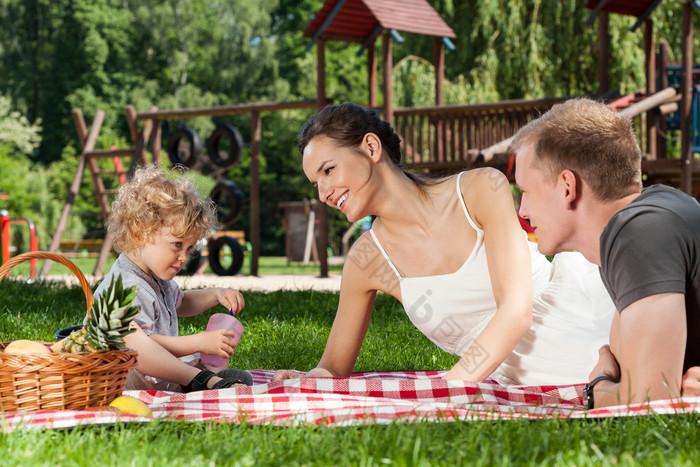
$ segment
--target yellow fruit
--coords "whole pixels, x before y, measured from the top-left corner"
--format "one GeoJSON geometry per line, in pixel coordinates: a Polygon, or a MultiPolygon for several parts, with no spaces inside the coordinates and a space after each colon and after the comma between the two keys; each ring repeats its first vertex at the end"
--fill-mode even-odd
{"type": "Polygon", "coordinates": [[[52,344],[50,348],[52,352],[57,353],[62,351],[64,342],[67,338],[65,338],[52,344]]]}
{"type": "Polygon", "coordinates": [[[44,344],[40,342],[28,340],[16,340],[7,345],[5,349],[5,353],[16,354],[41,354],[52,353],[51,349],[44,344]]]}
{"type": "Polygon", "coordinates": [[[109,406],[123,413],[137,415],[147,417],[154,417],[148,406],[140,400],[130,396],[119,396],[110,403],[109,406]]]}

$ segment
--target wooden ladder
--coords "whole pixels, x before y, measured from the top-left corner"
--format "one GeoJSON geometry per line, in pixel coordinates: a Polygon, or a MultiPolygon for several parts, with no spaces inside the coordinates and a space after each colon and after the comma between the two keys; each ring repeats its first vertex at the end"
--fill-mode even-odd
{"type": "MultiPolygon", "coordinates": [[[[143,125],[143,129],[139,132],[136,123],[136,112],[133,106],[128,106],[126,110],[127,120],[135,147],[124,149],[94,150],[94,149],[105,115],[104,111],[98,110],[95,115],[89,132],[81,109],[75,109],[71,112],[82,147],[81,156],[65,203],[48,251],[53,252],[57,251],[68,222],[69,215],[79,190],[86,166],[89,169],[97,200],[105,225],[111,213],[109,197],[115,195],[118,190],[106,190],[102,176],[108,174],[118,175],[120,186],[131,178],[137,167],[148,163],[145,148],[152,132],[153,124],[151,120],[147,120],[143,125]],[[112,158],[115,165],[115,170],[103,170],[98,167],[97,159],[112,158]],[[125,175],[122,160],[125,156],[131,158],[128,171],[125,175]]],[[[112,248],[113,238],[107,231],[104,239],[93,274],[101,275],[112,248]]],[[[41,278],[48,275],[53,261],[45,260],[40,274],[41,278]]],[[[156,137],[160,138],[160,126],[156,125],[156,137]]],[[[159,164],[159,155],[155,155],[152,162],[159,164]]]]}

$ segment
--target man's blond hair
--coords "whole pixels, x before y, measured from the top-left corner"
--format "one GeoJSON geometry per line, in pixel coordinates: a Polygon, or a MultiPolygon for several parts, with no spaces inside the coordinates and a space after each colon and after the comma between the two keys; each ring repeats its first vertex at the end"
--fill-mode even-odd
{"type": "Polygon", "coordinates": [[[534,149],[533,165],[541,169],[553,180],[564,170],[571,170],[590,186],[596,197],[602,201],[612,201],[640,191],[642,186],[641,167],[641,152],[630,120],[604,104],[585,98],[576,98],[554,106],[547,112],[518,131],[511,145],[509,152],[514,153],[524,146],[531,145],[534,149]]]}

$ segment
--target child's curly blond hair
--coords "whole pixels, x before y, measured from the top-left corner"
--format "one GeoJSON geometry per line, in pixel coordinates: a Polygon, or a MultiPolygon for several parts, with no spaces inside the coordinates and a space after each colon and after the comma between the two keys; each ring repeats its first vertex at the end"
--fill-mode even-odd
{"type": "Polygon", "coordinates": [[[155,165],[137,169],[132,179],[120,188],[116,199],[112,204],[112,211],[107,223],[108,231],[115,237],[114,246],[118,251],[129,252],[151,242],[156,234],[165,227],[169,227],[172,235],[182,238],[196,236],[199,240],[217,227],[215,205],[210,201],[204,201],[191,181],[185,177],[169,178],[155,165]]]}

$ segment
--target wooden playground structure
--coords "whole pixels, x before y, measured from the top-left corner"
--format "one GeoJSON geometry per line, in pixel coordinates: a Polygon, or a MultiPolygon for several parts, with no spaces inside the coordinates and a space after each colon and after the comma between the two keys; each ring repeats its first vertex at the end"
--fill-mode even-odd
{"type": "MultiPolygon", "coordinates": [[[[250,165],[250,230],[248,238],[252,245],[251,256],[251,275],[258,275],[258,261],[260,250],[260,213],[259,162],[261,134],[261,113],[266,112],[296,109],[314,108],[317,103],[312,101],[241,104],[203,108],[195,108],[175,110],[159,110],[154,107],[147,112],[137,113],[132,105],[126,108],[126,116],[134,147],[124,149],[106,150],[95,150],[94,147],[104,119],[104,111],[98,110],[88,132],[81,109],[73,109],[73,119],[79,138],[83,146],[78,166],[63,210],[49,248],[51,252],[57,251],[67,224],[70,212],[86,168],[89,170],[104,222],[109,217],[110,207],[107,196],[115,194],[106,190],[102,178],[104,172],[99,169],[96,160],[102,158],[113,158],[117,166],[123,164],[117,162],[124,158],[131,158],[126,175],[127,180],[139,164],[161,164],[160,157],[162,149],[161,136],[161,124],[162,120],[181,119],[203,116],[223,116],[249,114],[251,118],[250,165]],[[148,161],[146,148],[150,142],[152,160],[148,161]],[[144,122],[139,130],[138,126],[139,120],[144,122]]],[[[94,271],[96,275],[101,275],[111,250],[112,238],[107,234],[103,242],[94,271]]],[[[51,266],[51,261],[45,261],[41,271],[41,276],[47,275],[51,266]]]]}
{"type": "MultiPolygon", "coordinates": [[[[259,159],[261,140],[261,113],[295,109],[321,109],[329,103],[326,93],[325,41],[336,40],[361,44],[358,54],[367,53],[368,108],[380,109],[383,118],[391,122],[402,140],[405,166],[420,170],[466,169],[485,165],[497,167],[507,173],[512,163],[505,154],[511,137],[526,123],[565,98],[508,101],[469,105],[445,105],[443,88],[445,48],[453,48],[450,39],[457,36],[425,0],[328,0],[303,33],[310,39],[308,50],[315,45],[317,60],[317,95],[315,100],[245,104],[200,108],[165,110],[155,109],[138,113],[130,105],[125,111],[134,147],[114,150],[95,150],[94,146],[104,118],[104,111],[97,111],[89,131],[79,108],[73,111],[73,119],[83,148],[70,192],[49,249],[55,252],[60,245],[70,210],[87,167],[90,173],[103,219],[109,217],[109,203],[96,160],[102,158],[131,159],[126,177],[141,163],[148,163],[146,149],[150,143],[152,163],[161,163],[161,121],[196,117],[247,114],[251,117],[250,151],[250,231],[247,236],[251,244],[250,275],[257,275],[260,250],[260,214],[259,159]],[[435,90],[435,106],[418,108],[393,108],[392,45],[394,41],[401,42],[400,32],[434,36],[435,90]],[[377,39],[381,39],[383,103],[378,105],[377,39]]],[[[660,1],[591,0],[586,7],[592,10],[591,20],[599,20],[599,95],[607,99],[610,105],[633,118],[644,156],[642,167],[647,183],[667,183],[693,194],[693,184],[700,180],[700,161],[693,159],[693,151],[700,152],[700,135],[696,135],[697,145],[693,145],[694,117],[700,129],[700,102],[696,108],[697,117],[691,115],[694,95],[700,96],[700,87],[693,86],[691,4],[683,4],[683,60],[676,75],[679,81],[670,83],[665,48],[656,51],[650,14],[660,1]],[[637,95],[610,97],[607,75],[609,50],[608,17],[610,13],[630,15],[638,18],[634,28],[644,24],[647,88],[637,95]],[[681,135],[681,159],[666,158],[666,131],[673,128],[674,117],[681,135]]],[[[324,206],[318,213],[319,233],[317,249],[321,277],[328,276],[328,233],[327,210],[324,206]]],[[[105,237],[94,273],[101,274],[111,247],[111,238],[105,237]]],[[[46,260],[41,271],[42,277],[49,273],[50,262],[46,260]]]]}

